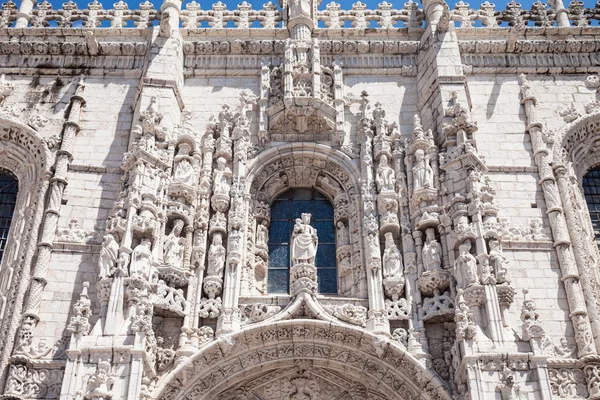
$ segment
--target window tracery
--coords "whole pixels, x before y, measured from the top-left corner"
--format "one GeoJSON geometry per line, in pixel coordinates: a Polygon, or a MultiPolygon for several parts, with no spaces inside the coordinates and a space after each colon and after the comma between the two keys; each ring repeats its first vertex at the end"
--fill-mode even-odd
{"type": "Polygon", "coordinates": [[[16,203],[18,190],[18,183],[17,179],[7,172],[0,170],[0,261],[1,263],[6,245],[16,203]]]}
{"type": "Polygon", "coordinates": [[[322,194],[315,189],[295,188],[283,193],[274,200],[271,206],[271,221],[268,235],[262,232],[260,237],[268,236],[268,249],[269,253],[268,262],[267,292],[272,294],[289,292],[290,243],[295,220],[303,213],[308,213],[312,214],[311,225],[317,230],[319,238],[316,265],[318,276],[319,294],[337,294],[336,241],[334,226],[333,207],[330,201],[322,194]]]}
{"type": "Polygon", "coordinates": [[[589,170],[583,178],[582,184],[587,205],[595,236],[596,242],[600,244],[600,167],[596,167],[596,168],[589,170]]]}

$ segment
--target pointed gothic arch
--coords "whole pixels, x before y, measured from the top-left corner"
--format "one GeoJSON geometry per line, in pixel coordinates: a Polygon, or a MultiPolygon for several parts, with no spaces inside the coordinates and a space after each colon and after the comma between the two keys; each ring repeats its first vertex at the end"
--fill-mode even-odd
{"type": "Polygon", "coordinates": [[[554,228],[555,241],[566,243],[571,252],[560,257],[564,268],[578,278],[584,301],[571,302],[572,308],[582,308],[584,302],[588,314],[594,343],[590,343],[589,348],[595,347],[596,351],[600,350],[600,297],[597,292],[600,285],[600,257],[591,220],[583,194],[583,176],[592,168],[600,164],[600,112],[596,111],[578,119],[565,126],[552,138],[542,136],[539,140],[552,145],[552,166],[548,163],[544,164],[541,173],[541,180],[546,196],[546,200],[549,210],[554,208],[564,211],[551,221],[554,228]]]}
{"type": "Polygon", "coordinates": [[[12,344],[21,316],[21,311],[31,275],[31,263],[37,247],[38,233],[43,218],[44,200],[51,175],[50,170],[51,154],[43,138],[32,128],[12,118],[0,117],[0,168],[7,170],[17,178],[19,185],[16,205],[4,256],[0,265],[0,303],[0,344],[0,381],[2,380],[3,370],[12,351],[12,344]]]}
{"type": "Polygon", "coordinates": [[[158,398],[165,400],[193,399],[198,400],[240,400],[244,399],[261,400],[261,387],[278,379],[289,380],[273,389],[285,396],[286,386],[293,385],[295,378],[331,381],[339,380],[343,387],[339,389],[334,385],[344,400],[363,400],[367,392],[374,398],[390,400],[427,399],[451,399],[439,377],[435,376],[396,343],[356,328],[345,327],[317,320],[296,319],[270,324],[258,324],[211,342],[162,379],[154,394],[158,398]]]}
{"type": "Polygon", "coordinates": [[[569,124],[565,125],[555,136],[552,150],[554,162],[573,168],[570,172],[580,183],[584,174],[591,168],[600,164],[600,110],[577,119],[569,124]]]}

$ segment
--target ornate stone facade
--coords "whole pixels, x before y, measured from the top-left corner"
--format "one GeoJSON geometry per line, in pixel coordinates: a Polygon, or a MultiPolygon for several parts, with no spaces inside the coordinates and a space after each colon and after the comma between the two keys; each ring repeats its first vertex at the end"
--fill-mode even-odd
{"type": "Polygon", "coordinates": [[[55,11],[48,2],[3,3],[0,22],[0,173],[9,173],[20,182],[16,206],[0,267],[0,386],[3,399],[199,399],[216,400],[337,399],[515,399],[600,398],[600,256],[582,188],[584,174],[600,165],[600,53],[599,6],[587,8],[580,2],[534,3],[530,11],[511,1],[504,11],[485,1],[477,10],[460,1],[452,10],[441,0],[407,3],[400,10],[385,2],[372,11],[359,1],[349,10],[308,0],[287,0],[255,10],[244,1],[233,11],[220,2],[209,8],[167,0],[157,8],[147,1],[134,10],[121,1],[107,11],[95,0],[83,11],[70,1],[55,11]],[[298,207],[284,234],[274,205],[282,193],[318,192],[332,217],[298,207]],[[284,294],[270,291],[273,267],[283,258],[284,294]],[[321,293],[326,268],[333,271],[337,293],[321,293]]]}

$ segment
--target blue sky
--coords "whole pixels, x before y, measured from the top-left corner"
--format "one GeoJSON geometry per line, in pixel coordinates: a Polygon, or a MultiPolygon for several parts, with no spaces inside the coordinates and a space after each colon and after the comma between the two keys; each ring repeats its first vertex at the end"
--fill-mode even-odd
{"type": "MultiPolygon", "coordinates": [[[[215,3],[219,0],[197,0],[203,9],[210,9],[213,3],[215,3]]],[[[384,0],[361,0],[366,4],[369,9],[374,9],[384,0]]],[[[220,0],[227,5],[229,9],[235,9],[242,0],[220,0]]],[[[357,0],[335,0],[340,3],[343,9],[350,9],[352,5],[357,0]]],[[[269,1],[267,0],[261,1],[257,0],[247,1],[253,5],[254,9],[261,9],[263,4],[269,1]]],[[[105,9],[110,9],[117,0],[99,0],[105,9]]],[[[62,4],[67,0],[49,0],[54,9],[62,8],[62,4]]],[[[504,9],[508,1],[504,0],[500,1],[492,1],[489,2],[496,4],[496,10],[504,9]]],[[[396,6],[393,8],[402,8],[406,0],[386,0],[396,6]]],[[[524,9],[530,9],[532,4],[536,0],[522,0],[520,3],[524,9]]],[[[93,0],[74,0],[77,4],[79,8],[87,8],[87,4],[93,0]]],[[[478,9],[480,4],[486,0],[478,0],[476,1],[468,1],[471,8],[478,9]]],[[[140,1],[138,0],[131,1],[127,1],[130,9],[138,8],[140,1]]],[[[590,8],[595,6],[595,0],[584,0],[585,6],[590,8]]],[[[163,0],[150,0],[158,10],[163,0]]],[[[320,8],[324,8],[327,3],[331,2],[331,0],[323,0],[320,8]]],[[[452,0],[448,2],[451,8],[452,8],[456,1],[452,0]]],[[[566,7],[571,0],[563,0],[566,7]]],[[[185,4],[192,0],[184,0],[185,4]]],[[[18,0],[14,0],[18,5],[18,0]]],[[[274,2],[278,0],[270,0],[274,2]]]]}
{"type": "MultiPolygon", "coordinates": [[[[356,0],[336,0],[344,9],[350,9],[356,0]]],[[[227,4],[228,9],[235,9],[242,0],[220,0],[227,4]]],[[[217,0],[212,1],[210,0],[195,0],[201,4],[203,9],[210,9],[213,3],[217,3],[217,0]]],[[[361,0],[366,4],[368,8],[377,8],[377,4],[381,3],[384,0],[361,0]]],[[[387,0],[397,8],[403,8],[406,0],[387,0]]],[[[109,9],[118,0],[100,0],[105,9],[109,9]]],[[[501,1],[489,1],[496,4],[496,10],[504,9],[508,1],[505,0],[501,1]]],[[[54,9],[60,8],[65,1],[60,0],[49,0],[54,9]]],[[[80,8],[87,8],[87,4],[92,0],[74,0],[80,8]]],[[[532,3],[536,0],[524,0],[520,2],[524,9],[530,9],[532,3]]],[[[259,1],[255,0],[251,1],[246,0],[256,8],[262,8],[263,3],[268,1],[259,1]]],[[[478,0],[469,2],[472,8],[478,9],[480,4],[486,0],[478,0]]],[[[129,9],[137,8],[141,1],[128,1],[129,9]]],[[[595,1],[593,0],[584,0],[586,7],[594,7],[595,1]]],[[[150,0],[157,9],[163,0],[150,0]]],[[[331,2],[331,0],[324,0],[320,8],[324,8],[327,3],[331,2]]],[[[449,1],[450,7],[454,6],[455,1],[449,1]]],[[[565,6],[568,6],[570,0],[564,0],[565,6]]],[[[14,0],[17,4],[19,0],[14,0]]],[[[184,2],[189,3],[189,0],[184,2]]]]}

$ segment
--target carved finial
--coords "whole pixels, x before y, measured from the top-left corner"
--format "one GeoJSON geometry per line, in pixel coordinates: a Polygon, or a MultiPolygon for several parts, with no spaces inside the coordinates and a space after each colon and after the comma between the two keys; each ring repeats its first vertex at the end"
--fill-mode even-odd
{"type": "Polygon", "coordinates": [[[154,97],[151,97],[149,106],[147,107],[147,111],[156,113],[157,112],[158,112],[157,106],[158,108],[158,103],[157,98],[153,96],[154,97]]]}
{"type": "Polygon", "coordinates": [[[89,332],[91,327],[88,319],[91,317],[91,302],[88,295],[89,282],[83,282],[83,288],[78,301],[73,306],[73,310],[74,316],[72,316],[66,329],[73,334],[87,335],[89,332]]]}

